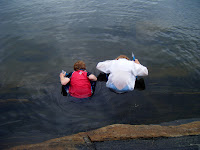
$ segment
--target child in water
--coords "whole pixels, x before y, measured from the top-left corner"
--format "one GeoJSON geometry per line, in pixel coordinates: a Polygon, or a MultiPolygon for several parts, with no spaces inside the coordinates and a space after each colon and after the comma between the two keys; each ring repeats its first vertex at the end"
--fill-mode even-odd
{"type": "Polygon", "coordinates": [[[84,62],[82,61],[77,61],[74,65],[74,71],[70,73],[66,76],[66,73],[60,73],[60,81],[63,86],[66,86],[69,82],[69,92],[70,96],[78,98],[86,98],[92,96],[93,92],[94,92],[91,87],[91,81],[97,81],[97,80],[96,76],[86,71],[86,66],[84,62]]]}
{"type": "Polygon", "coordinates": [[[146,76],[148,75],[148,71],[146,67],[140,64],[140,63],[136,58],[135,61],[130,61],[128,57],[124,55],[120,55],[114,60],[108,60],[103,62],[99,62],[96,67],[99,70],[107,74],[109,74],[108,79],[107,83],[106,81],[106,86],[117,93],[122,93],[134,90],[136,78],[138,76],[146,76]]]}

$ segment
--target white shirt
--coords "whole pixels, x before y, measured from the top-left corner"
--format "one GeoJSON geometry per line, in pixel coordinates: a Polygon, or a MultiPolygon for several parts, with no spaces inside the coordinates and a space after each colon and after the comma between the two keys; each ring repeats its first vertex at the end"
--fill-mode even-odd
{"type": "Polygon", "coordinates": [[[120,90],[126,87],[127,85],[129,90],[134,90],[135,84],[136,76],[147,76],[148,74],[148,69],[144,66],[140,64],[137,64],[133,61],[128,60],[123,58],[121,58],[117,60],[108,60],[103,62],[99,62],[96,67],[99,70],[107,74],[110,73],[106,86],[111,89],[111,85],[113,85],[119,90],[120,90]]]}

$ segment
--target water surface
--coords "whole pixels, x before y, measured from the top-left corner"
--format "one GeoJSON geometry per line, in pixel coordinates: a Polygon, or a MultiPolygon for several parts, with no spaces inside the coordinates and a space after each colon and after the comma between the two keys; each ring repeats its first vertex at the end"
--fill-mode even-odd
{"type": "Polygon", "coordinates": [[[133,124],[158,124],[175,120],[200,118],[200,104],[199,100],[200,88],[200,26],[200,12],[199,8],[200,4],[199,0],[193,0],[189,1],[185,0],[129,0],[125,1],[119,0],[102,1],[88,0],[82,0],[78,1],[72,0],[45,0],[41,1],[37,0],[28,1],[24,0],[1,0],[0,5],[0,79],[0,110],[1,114],[0,119],[0,145],[3,149],[9,146],[39,142],[58,137],[89,130],[116,123],[133,124]],[[73,64],[80,59],[86,62],[87,70],[97,75],[100,73],[96,68],[96,64],[100,61],[116,58],[118,55],[123,54],[131,57],[132,51],[141,63],[149,69],[149,77],[144,77],[146,89],[142,91],[135,90],[125,94],[115,94],[105,87],[105,82],[98,82],[94,96],[90,100],[79,103],[73,103],[69,97],[63,97],[60,93],[59,73],[63,69],[70,73],[73,69],[73,64]]]}

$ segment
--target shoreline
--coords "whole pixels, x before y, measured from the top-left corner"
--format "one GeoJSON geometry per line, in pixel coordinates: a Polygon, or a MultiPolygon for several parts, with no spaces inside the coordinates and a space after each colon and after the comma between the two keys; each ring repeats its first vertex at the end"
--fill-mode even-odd
{"type": "Polygon", "coordinates": [[[58,138],[53,139],[45,141],[41,143],[24,145],[21,145],[9,148],[9,150],[16,150],[29,149],[33,150],[40,149],[49,149],[47,150],[56,149],[62,150],[67,149],[79,149],[77,148],[81,146],[94,147],[89,149],[95,149],[94,144],[95,142],[116,141],[126,140],[143,139],[162,138],[179,137],[195,135],[200,135],[200,121],[194,121],[189,123],[177,125],[138,125],[120,124],[116,124],[110,125],[94,130],[93,130],[86,132],[82,132],[75,134],[58,138]]]}

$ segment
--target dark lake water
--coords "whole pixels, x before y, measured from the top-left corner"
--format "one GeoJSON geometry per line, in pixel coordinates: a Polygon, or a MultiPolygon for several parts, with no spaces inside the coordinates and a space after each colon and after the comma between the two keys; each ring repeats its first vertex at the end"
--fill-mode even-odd
{"type": "Polygon", "coordinates": [[[95,0],[34,0],[30,1],[24,0],[0,0],[0,136],[0,149],[16,145],[40,142],[53,138],[90,130],[112,124],[158,124],[178,120],[191,120],[200,118],[200,13],[200,0],[194,0],[103,0],[99,1],[95,0]],[[105,82],[98,82],[94,96],[89,100],[79,103],[72,102],[69,97],[63,97],[60,93],[61,86],[59,80],[59,73],[63,69],[70,73],[73,69],[73,64],[80,59],[86,62],[87,70],[97,75],[100,73],[96,68],[97,63],[109,59],[113,59],[122,54],[131,57],[132,51],[141,63],[149,69],[149,76],[144,77],[146,89],[142,91],[135,90],[125,94],[115,94],[105,87],[105,82]]]}

